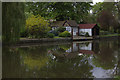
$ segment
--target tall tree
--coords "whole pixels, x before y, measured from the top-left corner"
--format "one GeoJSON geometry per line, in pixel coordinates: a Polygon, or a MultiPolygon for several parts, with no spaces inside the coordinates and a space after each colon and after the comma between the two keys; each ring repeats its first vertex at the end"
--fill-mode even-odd
{"type": "Polygon", "coordinates": [[[110,26],[114,23],[114,16],[110,13],[112,12],[106,11],[102,11],[100,14],[100,15],[97,20],[101,26],[101,27],[103,30],[107,30],[108,31],[110,26]]]}
{"type": "Polygon", "coordinates": [[[110,3],[106,2],[101,2],[103,3],[96,3],[98,4],[94,5],[93,10],[93,14],[95,14],[96,22],[100,24],[101,28],[105,30],[112,31],[116,32],[116,29],[118,25],[117,19],[117,15],[118,11],[117,13],[116,3],[114,2],[108,2],[110,3]]]}
{"type": "Polygon", "coordinates": [[[20,2],[19,3],[17,2],[3,2],[2,5],[2,27],[3,25],[2,32],[3,30],[2,39],[3,43],[8,44],[9,43],[13,43],[19,40],[20,33],[20,29],[23,25],[24,26],[25,21],[24,10],[24,3],[20,2]]]}
{"type": "Polygon", "coordinates": [[[27,3],[26,6],[29,7],[28,10],[29,12],[33,12],[34,15],[40,14],[42,17],[47,17],[49,19],[64,20],[73,19],[79,22],[80,24],[80,22],[84,22],[85,17],[88,13],[91,7],[90,3],[80,2],[56,2],[40,3],[36,3],[32,2],[34,3],[27,3]]]}
{"type": "Polygon", "coordinates": [[[117,15],[118,27],[117,25],[118,33],[120,33],[120,25],[119,27],[120,23],[120,2],[116,2],[117,14],[115,15],[117,15]]]}

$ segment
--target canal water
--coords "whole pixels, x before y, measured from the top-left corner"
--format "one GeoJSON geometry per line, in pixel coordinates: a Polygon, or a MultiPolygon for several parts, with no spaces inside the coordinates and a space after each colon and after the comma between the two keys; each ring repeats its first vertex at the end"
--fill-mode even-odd
{"type": "Polygon", "coordinates": [[[120,57],[119,40],[117,39],[113,39],[115,40],[105,40],[85,41],[81,41],[56,43],[52,44],[52,43],[32,45],[25,45],[13,47],[3,47],[2,62],[2,77],[5,78],[114,78],[119,75],[120,75],[120,57]]]}

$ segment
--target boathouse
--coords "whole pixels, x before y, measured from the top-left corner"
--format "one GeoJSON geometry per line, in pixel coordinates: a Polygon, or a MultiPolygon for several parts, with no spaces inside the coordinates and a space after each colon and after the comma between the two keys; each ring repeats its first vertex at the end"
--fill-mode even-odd
{"type": "Polygon", "coordinates": [[[54,30],[58,28],[59,27],[65,27],[66,31],[67,31],[73,35],[74,36],[76,36],[77,35],[78,37],[78,25],[75,20],[67,20],[65,21],[55,21],[51,24],[52,30],[54,30]]]}
{"type": "Polygon", "coordinates": [[[87,32],[89,35],[90,36],[95,36],[99,35],[99,28],[97,24],[79,24],[79,35],[85,35],[87,32]]]}

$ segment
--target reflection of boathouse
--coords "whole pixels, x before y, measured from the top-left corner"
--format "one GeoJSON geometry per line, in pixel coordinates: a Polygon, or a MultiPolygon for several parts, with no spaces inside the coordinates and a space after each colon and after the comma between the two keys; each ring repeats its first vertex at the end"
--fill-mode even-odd
{"type": "Polygon", "coordinates": [[[95,50],[100,48],[99,47],[98,45],[94,45],[97,43],[93,44],[95,43],[91,41],[86,41],[88,42],[81,42],[83,43],[79,42],[74,42],[72,43],[72,47],[71,47],[67,50],[65,51],[68,52],[78,52],[82,54],[94,54],[94,51],[97,51],[95,50]],[[93,45],[95,46],[97,47],[93,47],[93,45]]]}
{"type": "Polygon", "coordinates": [[[49,53],[52,53],[53,58],[51,59],[60,58],[58,59],[63,58],[62,60],[65,59],[70,59],[74,58],[78,56],[81,56],[83,54],[93,54],[98,53],[99,49],[98,51],[99,47],[99,45],[95,43],[97,42],[88,41],[86,42],[87,41],[83,42],[84,41],[80,42],[74,42],[70,45],[72,46],[66,46],[68,47],[62,46],[62,45],[57,48],[59,49],[54,50],[50,50],[49,53]],[[96,47],[92,47],[95,46],[96,46],[96,47]],[[97,47],[98,49],[95,48],[97,47]]]}

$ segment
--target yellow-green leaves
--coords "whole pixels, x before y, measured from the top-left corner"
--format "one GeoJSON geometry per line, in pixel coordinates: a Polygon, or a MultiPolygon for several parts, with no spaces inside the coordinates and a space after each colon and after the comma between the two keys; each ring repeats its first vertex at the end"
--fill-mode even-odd
{"type": "Polygon", "coordinates": [[[26,22],[26,29],[28,29],[29,33],[33,35],[31,36],[34,36],[38,38],[39,37],[45,37],[45,35],[47,32],[47,30],[48,32],[50,28],[48,27],[49,23],[46,21],[48,20],[46,20],[42,17],[40,15],[34,16],[36,15],[33,15],[27,19],[26,22]]]}
{"type": "Polygon", "coordinates": [[[36,25],[39,27],[44,27],[42,26],[46,27],[45,26],[47,27],[48,26],[48,22],[42,17],[39,15],[35,16],[33,15],[27,19],[26,22],[26,27],[30,29],[32,27],[36,25]]]}

